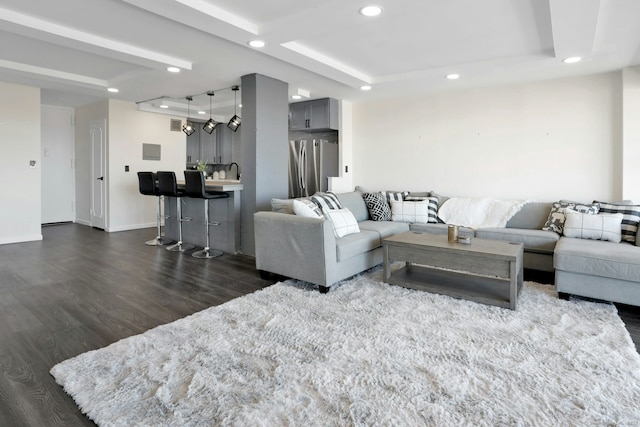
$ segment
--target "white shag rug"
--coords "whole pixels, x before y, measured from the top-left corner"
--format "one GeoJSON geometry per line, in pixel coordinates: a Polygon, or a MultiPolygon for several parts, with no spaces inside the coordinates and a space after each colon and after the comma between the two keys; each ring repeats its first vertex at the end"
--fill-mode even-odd
{"type": "Polygon", "coordinates": [[[325,295],[296,281],[284,282],[68,360],[53,367],[50,372],[90,419],[103,426],[282,426],[382,426],[611,425],[628,426],[640,424],[640,358],[613,304],[558,300],[553,287],[526,282],[515,311],[383,284],[379,269],[351,279],[325,295]]]}

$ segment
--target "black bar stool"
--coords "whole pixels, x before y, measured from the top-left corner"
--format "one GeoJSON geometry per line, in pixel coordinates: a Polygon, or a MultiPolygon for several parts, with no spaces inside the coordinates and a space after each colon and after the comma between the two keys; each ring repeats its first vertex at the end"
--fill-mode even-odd
{"type": "Polygon", "coordinates": [[[157,171],[159,193],[164,196],[176,198],[177,218],[178,223],[179,239],[177,243],[166,248],[167,250],[181,252],[194,248],[196,245],[184,244],[182,241],[182,223],[193,220],[190,218],[182,216],[182,210],[181,206],[182,202],[181,198],[185,195],[183,190],[178,190],[175,173],[172,171],[157,171]]]}
{"type": "Polygon", "coordinates": [[[205,185],[205,179],[202,171],[184,170],[185,180],[185,193],[188,197],[195,198],[200,198],[204,199],[204,216],[206,239],[206,244],[204,249],[193,253],[192,256],[198,258],[207,259],[217,257],[223,254],[221,250],[210,249],[209,226],[219,226],[220,222],[217,221],[209,222],[209,200],[214,199],[229,198],[228,194],[224,192],[214,191],[207,191],[205,185]]]}
{"type": "Polygon", "coordinates": [[[165,239],[161,232],[162,216],[161,204],[162,198],[156,180],[156,174],[152,172],[145,172],[138,172],[139,188],[140,193],[144,195],[155,196],[157,197],[157,205],[156,209],[157,223],[157,237],[144,243],[147,245],[154,246],[160,246],[172,243],[172,241],[165,239]]]}

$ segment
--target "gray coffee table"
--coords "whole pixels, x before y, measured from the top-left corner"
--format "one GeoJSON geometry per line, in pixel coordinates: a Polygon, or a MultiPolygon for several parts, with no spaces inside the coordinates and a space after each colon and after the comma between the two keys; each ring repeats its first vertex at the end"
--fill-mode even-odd
{"type": "Polygon", "coordinates": [[[447,235],[420,233],[409,231],[383,239],[383,274],[385,282],[396,285],[436,293],[516,310],[517,300],[523,282],[523,244],[474,238],[470,244],[449,243],[447,235]],[[405,261],[405,267],[392,272],[390,266],[392,261],[405,261]]]}

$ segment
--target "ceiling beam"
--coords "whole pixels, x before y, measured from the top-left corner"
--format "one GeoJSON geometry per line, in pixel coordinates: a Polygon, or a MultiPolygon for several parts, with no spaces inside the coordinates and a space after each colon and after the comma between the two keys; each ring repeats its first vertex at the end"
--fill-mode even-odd
{"type": "Polygon", "coordinates": [[[87,76],[71,73],[61,71],[48,68],[40,67],[22,63],[0,59],[0,68],[23,72],[53,79],[70,81],[86,85],[104,88],[108,87],[108,81],[87,76]]]}
{"type": "MultiPolygon", "coordinates": [[[[143,60],[144,64],[153,68],[157,68],[169,66],[173,66],[188,70],[192,70],[192,63],[184,60],[129,44],[110,39],[62,25],[54,23],[28,15],[20,13],[4,8],[0,8],[0,20],[23,27],[29,30],[40,34],[44,33],[48,35],[45,40],[51,41],[51,35],[58,37],[71,42],[76,45],[86,45],[103,49],[107,51],[116,52],[121,57],[138,58],[143,60]]],[[[138,63],[139,61],[129,61],[127,62],[138,63]]]]}
{"type": "Polygon", "coordinates": [[[555,57],[559,59],[563,59],[576,56],[587,57],[591,55],[593,48],[599,16],[600,4],[600,0],[549,0],[555,57]]]}

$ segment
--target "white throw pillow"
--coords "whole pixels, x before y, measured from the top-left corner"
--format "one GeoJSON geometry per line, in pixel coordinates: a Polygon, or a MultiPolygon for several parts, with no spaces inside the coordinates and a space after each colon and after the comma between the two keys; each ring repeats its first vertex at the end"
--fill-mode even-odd
{"type": "Polygon", "coordinates": [[[335,237],[340,238],[347,235],[360,232],[360,230],[356,219],[352,213],[348,208],[343,208],[341,209],[337,209],[331,210],[325,213],[325,217],[330,221],[333,227],[335,237]]]}
{"type": "Polygon", "coordinates": [[[580,213],[566,208],[564,212],[565,217],[565,221],[563,229],[563,236],[583,239],[606,240],[617,243],[621,242],[621,223],[624,215],[620,213],[612,214],[598,214],[596,215],[580,213]]]}
{"type": "Polygon", "coordinates": [[[319,207],[314,203],[310,200],[293,200],[293,210],[296,215],[304,217],[319,218],[323,217],[322,213],[319,207]]]}
{"type": "Polygon", "coordinates": [[[390,201],[392,217],[392,221],[402,222],[417,223],[423,224],[428,222],[429,217],[428,202],[427,200],[417,201],[394,201],[390,201]]]}

